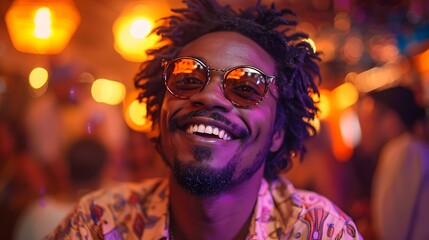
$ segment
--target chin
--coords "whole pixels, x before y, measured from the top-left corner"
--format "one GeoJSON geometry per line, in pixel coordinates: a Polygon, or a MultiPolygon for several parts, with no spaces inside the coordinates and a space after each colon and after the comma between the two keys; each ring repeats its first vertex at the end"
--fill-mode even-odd
{"type": "Polygon", "coordinates": [[[231,161],[225,166],[221,168],[217,168],[213,167],[208,164],[195,161],[189,163],[185,163],[181,160],[175,159],[173,163],[173,167],[172,171],[174,177],[180,186],[193,195],[200,197],[212,197],[217,196],[228,190],[233,184],[233,180],[232,180],[236,167],[236,162],[231,161]]]}
{"type": "Polygon", "coordinates": [[[193,195],[199,197],[214,197],[219,196],[238,185],[249,179],[264,166],[264,159],[263,154],[258,153],[255,160],[250,166],[241,170],[238,170],[238,166],[239,160],[238,155],[234,155],[225,166],[218,168],[204,162],[194,161],[187,163],[176,158],[174,160],[172,170],[174,178],[183,189],[193,195]]]}

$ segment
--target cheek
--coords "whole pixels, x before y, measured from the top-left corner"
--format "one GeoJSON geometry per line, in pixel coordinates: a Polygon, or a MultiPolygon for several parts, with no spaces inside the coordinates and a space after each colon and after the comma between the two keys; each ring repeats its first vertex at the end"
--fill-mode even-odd
{"type": "Polygon", "coordinates": [[[252,124],[252,128],[256,130],[258,134],[267,135],[269,135],[266,137],[271,137],[274,126],[276,114],[276,108],[275,104],[272,99],[266,99],[267,103],[262,105],[256,110],[258,111],[252,111],[249,115],[249,123],[252,124]]]}
{"type": "Polygon", "coordinates": [[[270,146],[273,140],[274,128],[276,113],[276,105],[273,99],[265,99],[268,100],[266,105],[262,105],[260,111],[256,111],[252,116],[252,122],[253,126],[252,127],[255,131],[258,143],[260,147],[270,146]]]}
{"type": "Polygon", "coordinates": [[[165,128],[169,128],[168,123],[169,119],[171,119],[171,115],[172,116],[177,113],[178,110],[181,109],[183,104],[186,100],[180,99],[175,97],[168,93],[166,93],[163,102],[161,106],[160,123],[164,124],[161,129],[168,130],[165,128]]]}
{"type": "MultiPolygon", "coordinates": [[[[159,127],[160,131],[161,145],[162,149],[167,149],[171,148],[171,141],[169,131],[169,120],[170,116],[174,110],[172,107],[174,105],[169,97],[167,97],[167,92],[165,97],[161,108],[159,123],[159,127]]],[[[172,155],[171,151],[164,151],[164,152],[170,160],[171,158],[172,160],[172,155]]]]}
{"type": "Polygon", "coordinates": [[[259,152],[263,148],[270,145],[272,140],[274,124],[275,120],[275,107],[271,104],[265,104],[267,105],[262,105],[255,110],[249,109],[247,115],[246,121],[249,127],[251,132],[251,136],[247,143],[251,154],[255,154],[255,152],[259,152]]]}

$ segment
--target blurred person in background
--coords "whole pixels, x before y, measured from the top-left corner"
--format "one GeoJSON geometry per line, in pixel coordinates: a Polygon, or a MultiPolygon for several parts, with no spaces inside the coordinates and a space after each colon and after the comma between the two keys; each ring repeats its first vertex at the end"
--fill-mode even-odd
{"type": "Polygon", "coordinates": [[[0,213],[0,237],[7,239],[12,239],[12,231],[17,218],[24,208],[31,200],[39,197],[41,188],[46,185],[47,179],[43,170],[36,163],[32,156],[27,149],[26,140],[26,134],[19,121],[17,121],[0,116],[0,213]]]}
{"type": "Polygon", "coordinates": [[[166,177],[168,174],[168,168],[161,159],[149,138],[145,133],[130,130],[129,138],[128,138],[126,155],[127,171],[128,180],[136,182],[147,178],[162,177],[166,177]]]}
{"type": "Polygon", "coordinates": [[[329,131],[329,124],[321,121],[320,130],[315,137],[306,141],[305,145],[308,150],[301,161],[300,156],[294,157],[294,163],[291,169],[283,173],[296,187],[314,191],[327,197],[347,212],[350,202],[350,185],[352,181],[350,174],[353,170],[350,165],[349,161],[341,161],[336,158],[332,150],[332,140],[329,131]]]}
{"type": "Polygon", "coordinates": [[[416,102],[414,93],[410,88],[399,86],[395,86],[373,91],[361,98],[357,106],[357,112],[360,122],[362,134],[362,139],[358,149],[360,157],[353,160],[360,161],[356,174],[365,181],[367,195],[364,209],[365,213],[362,217],[373,228],[371,238],[380,239],[429,239],[429,229],[427,225],[429,221],[429,209],[427,204],[429,200],[429,149],[428,142],[422,138],[424,129],[427,122],[424,108],[416,102]],[[366,164],[366,176],[358,171],[366,164]]]}
{"type": "Polygon", "coordinates": [[[423,137],[422,131],[428,123],[424,108],[417,103],[413,91],[405,87],[398,86],[371,92],[362,101],[370,101],[372,113],[379,119],[368,120],[374,127],[372,132],[365,133],[375,138],[383,134],[386,138],[381,149],[374,174],[372,186],[371,205],[372,218],[376,238],[383,240],[399,240],[403,239],[412,240],[429,239],[429,143],[423,137]]]}
{"type": "Polygon", "coordinates": [[[63,154],[66,145],[68,129],[65,124],[66,117],[64,115],[65,111],[77,103],[70,98],[70,91],[77,81],[78,73],[78,66],[75,64],[52,64],[47,90],[40,96],[34,96],[28,104],[25,110],[24,121],[25,130],[28,134],[28,143],[29,149],[35,160],[35,164],[39,165],[44,171],[47,178],[49,179],[43,191],[55,192],[60,190],[65,187],[66,181],[63,154]]]}
{"type": "Polygon", "coordinates": [[[103,173],[106,169],[108,162],[108,151],[104,144],[98,140],[93,138],[82,138],[77,140],[69,146],[65,153],[65,158],[67,170],[67,187],[54,194],[50,193],[42,196],[36,201],[28,205],[19,218],[16,225],[15,230],[14,239],[18,240],[41,239],[53,229],[69,212],[80,197],[89,192],[101,187],[103,173]]]}
{"type": "Polygon", "coordinates": [[[362,239],[353,221],[328,199],[316,193],[297,189],[286,179],[279,175],[279,171],[290,166],[293,153],[305,152],[304,141],[315,134],[315,128],[309,123],[319,111],[310,95],[318,93],[317,81],[319,76],[318,55],[306,40],[307,34],[289,32],[297,23],[285,16],[292,17],[290,9],[277,9],[274,5],[266,6],[257,1],[256,6],[238,11],[209,0],[185,0],[186,8],[176,10],[176,15],[164,19],[155,31],[163,37],[162,47],[148,51],[148,61],[144,62],[135,79],[135,85],[140,91],[139,99],[147,103],[149,119],[154,123],[153,130],[159,130],[153,139],[160,154],[171,169],[167,178],[146,179],[136,183],[126,183],[96,191],[81,198],[74,210],[47,238],[106,239],[293,239],[297,238],[316,239],[330,238],[345,239],[362,239]]]}
{"type": "Polygon", "coordinates": [[[71,143],[84,136],[93,136],[103,142],[109,151],[109,156],[112,160],[104,177],[106,181],[116,181],[125,179],[124,151],[128,130],[119,107],[97,102],[92,98],[91,89],[93,77],[85,71],[87,67],[75,62],[68,62],[64,63],[61,59],[53,57],[50,62],[50,73],[47,90],[43,95],[34,97],[28,104],[24,123],[29,136],[29,147],[38,164],[44,168],[51,181],[45,187],[48,192],[60,191],[64,186],[66,179],[64,179],[66,169],[63,153],[71,143]]]}

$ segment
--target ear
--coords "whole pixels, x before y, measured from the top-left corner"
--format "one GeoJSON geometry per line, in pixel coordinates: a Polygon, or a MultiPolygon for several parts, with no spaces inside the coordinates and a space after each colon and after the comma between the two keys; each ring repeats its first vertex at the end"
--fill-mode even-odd
{"type": "Polygon", "coordinates": [[[274,132],[269,150],[271,151],[269,152],[274,152],[278,151],[283,143],[285,132],[284,128],[280,128],[282,127],[275,129],[274,132]]]}

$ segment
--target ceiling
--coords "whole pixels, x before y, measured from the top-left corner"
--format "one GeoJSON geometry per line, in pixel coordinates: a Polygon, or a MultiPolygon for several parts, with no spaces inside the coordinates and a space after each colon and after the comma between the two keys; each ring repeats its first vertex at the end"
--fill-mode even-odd
{"type": "MultiPolygon", "coordinates": [[[[0,35],[0,72],[18,72],[24,74],[28,73],[32,69],[39,66],[47,66],[53,61],[60,63],[74,63],[79,65],[93,73],[95,78],[106,78],[123,82],[129,87],[132,87],[132,80],[140,64],[124,60],[114,49],[114,42],[112,30],[113,23],[127,4],[136,1],[130,0],[73,0],[80,14],[81,20],[80,24],[65,50],[59,54],[53,55],[42,55],[22,53],[15,50],[10,40],[5,24],[4,15],[14,0],[0,0],[0,35]]],[[[182,5],[181,0],[168,0],[167,3],[173,7],[178,7],[182,5]]],[[[233,3],[239,5],[247,1],[240,0],[233,3]]],[[[156,2],[146,0],[146,2],[156,2]]]]}
{"type": "Polygon", "coordinates": [[[74,0],[81,17],[81,22],[65,50],[61,53],[56,55],[44,55],[28,54],[19,52],[14,49],[9,39],[4,20],[5,13],[13,0],[2,0],[0,4],[0,15],[3,16],[0,22],[1,26],[0,31],[0,66],[7,71],[12,71],[27,72],[31,69],[38,66],[46,66],[51,61],[64,62],[75,62],[92,72],[96,78],[108,78],[124,82],[128,84],[137,70],[139,64],[124,60],[113,48],[113,40],[112,25],[127,1],[99,0],[74,0]]]}
{"type": "MultiPolygon", "coordinates": [[[[130,62],[125,60],[114,50],[113,43],[112,25],[121,12],[128,3],[136,1],[130,0],[74,0],[81,17],[81,22],[77,30],[66,49],[62,53],[55,55],[39,55],[22,53],[15,50],[10,41],[5,25],[4,17],[6,12],[14,0],[0,0],[0,33],[0,72],[20,72],[25,74],[35,67],[40,66],[46,66],[50,61],[63,62],[74,62],[91,71],[96,78],[106,78],[121,81],[129,87],[132,86],[132,80],[134,75],[138,69],[139,63],[130,62]]],[[[305,19],[314,24],[317,28],[324,24],[332,24],[334,16],[333,11],[337,11],[343,4],[367,6],[366,9],[372,20],[385,17],[384,14],[374,14],[374,10],[381,10],[374,7],[373,3],[383,3],[383,8],[387,5],[398,6],[403,1],[397,0],[382,0],[372,1],[368,0],[360,1],[302,0],[274,0],[277,4],[284,5],[293,9],[297,12],[299,17],[305,19]],[[312,5],[317,2],[320,3],[337,4],[333,7],[330,7],[328,11],[316,11],[312,5]]],[[[241,7],[247,5],[251,5],[257,1],[241,0],[230,1],[226,0],[219,0],[220,3],[226,3],[241,7]]],[[[174,7],[182,6],[181,0],[163,0],[174,7]]],[[[425,0],[414,0],[410,2],[420,2],[424,3],[425,0]]],[[[158,1],[152,1],[147,0],[145,1],[153,3],[158,1]]],[[[273,2],[265,0],[261,2],[273,2]]]]}

